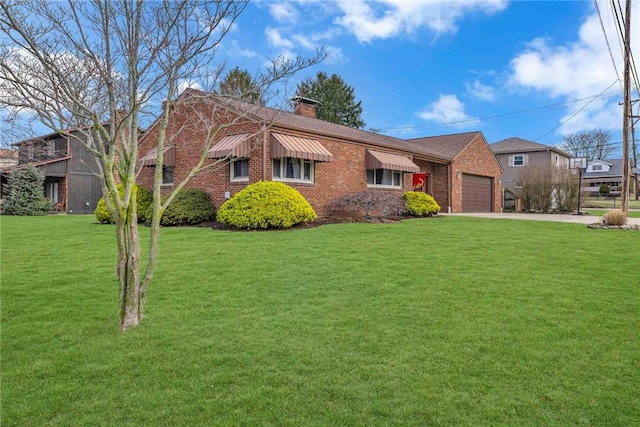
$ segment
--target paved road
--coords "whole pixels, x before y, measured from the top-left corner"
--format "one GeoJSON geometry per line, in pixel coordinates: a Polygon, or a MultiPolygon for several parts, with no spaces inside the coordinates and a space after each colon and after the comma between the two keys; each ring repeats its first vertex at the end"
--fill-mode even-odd
{"type": "MultiPolygon", "coordinates": [[[[587,224],[596,223],[601,221],[601,217],[597,216],[587,215],[555,214],[536,214],[514,213],[458,213],[454,214],[447,214],[454,216],[467,216],[487,218],[513,219],[528,220],[562,222],[577,223],[587,224]]],[[[627,224],[632,225],[640,225],[640,218],[628,218],[627,224]]]]}

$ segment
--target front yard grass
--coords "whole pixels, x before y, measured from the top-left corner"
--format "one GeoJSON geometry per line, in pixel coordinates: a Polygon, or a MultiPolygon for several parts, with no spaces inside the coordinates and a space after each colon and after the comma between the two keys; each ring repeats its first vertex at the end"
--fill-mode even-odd
{"type": "MultiPolygon", "coordinates": [[[[614,199],[609,199],[602,197],[586,197],[581,206],[585,208],[608,209],[620,209],[621,205],[621,197],[617,197],[614,199]]],[[[629,208],[634,209],[640,209],[640,200],[635,200],[632,196],[629,201],[629,208]]]]}
{"type": "Polygon", "coordinates": [[[126,333],[118,331],[113,226],[96,225],[92,216],[60,216],[33,218],[1,217],[1,425],[263,425],[286,426],[319,425],[508,425],[590,425],[627,426],[640,424],[640,361],[637,232],[614,230],[589,230],[585,225],[456,217],[411,220],[388,224],[343,224],[281,232],[227,232],[201,228],[163,229],[159,266],[149,294],[146,317],[140,327],[126,333]]]}
{"type": "MultiPolygon", "coordinates": [[[[591,215],[596,216],[603,216],[610,211],[607,209],[586,209],[585,212],[587,212],[591,215]]],[[[630,211],[632,210],[628,211],[628,217],[631,218],[640,218],[640,211],[630,211]]]]}

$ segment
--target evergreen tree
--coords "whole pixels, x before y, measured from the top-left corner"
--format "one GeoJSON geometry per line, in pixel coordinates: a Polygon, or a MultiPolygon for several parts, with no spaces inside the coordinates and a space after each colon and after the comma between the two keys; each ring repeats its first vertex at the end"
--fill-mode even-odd
{"type": "Polygon", "coordinates": [[[8,175],[7,194],[2,205],[2,213],[9,215],[41,215],[51,211],[52,207],[52,203],[44,197],[44,177],[34,166],[28,166],[23,169],[13,171],[8,175]]]}
{"type": "Polygon", "coordinates": [[[317,108],[317,116],[319,119],[355,128],[364,128],[365,124],[361,117],[362,110],[361,101],[355,102],[354,88],[347,85],[339,75],[333,74],[329,78],[325,72],[318,72],[315,78],[309,78],[299,83],[297,87],[296,95],[315,100],[320,102],[317,108]]]}
{"type": "Polygon", "coordinates": [[[217,94],[232,97],[239,100],[259,105],[265,105],[266,103],[258,83],[253,78],[249,72],[236,67],[228,72],[224,78],[218,84],[217,94]]]}

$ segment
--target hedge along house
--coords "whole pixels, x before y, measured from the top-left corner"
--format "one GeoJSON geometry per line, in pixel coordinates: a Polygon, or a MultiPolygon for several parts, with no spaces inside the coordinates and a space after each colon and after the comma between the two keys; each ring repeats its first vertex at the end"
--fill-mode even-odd
{"type": "MultiPolygon", "coordinates": [[[[207,147],[207,168],[193,178],[186,186],[204,190],[210,194],[216,207],[249,184],[262,180],[281,181],[297,189],[311,204],[320,216],[327,216],[329,203],[340,197],[365,190],[381,190],[400,194],[413,189],[414,176],[426,178],[422,190],[433,195],[444,211],[459,212],[479,209],[499,212],[501,208],[500,167],[480,131],[451,137],[434,137],[408,141],[327,122],[315,118],[315,102],[304,98],[296,98],[293,113],[224,98],[187,88],[178,98],[171,108],[163,157],[164,162],[162,187],[168,190],[182,181],[203,154],[203,147],[207,147]],[[467,177],[480,177],[489,182],[489,186],[473,186],[467,177]],[[482,198],[483,203],[470,203],[466,198],[482,198]]],[[[145,133],[140,142],[141,166],[138,182],[143,186],[152,187],[159,127],[156,121],[145,133]]]]}
{"type": "MultiPolygon", "coordinates": [[[[22,168],[28,165],[32,165],[45,176],[44,187],[45,196],[55,205],[57,210],[72,213],[88,214],[93,213],[99,200],[102,196],[100,180],[92,168],[95,163],[95,158],[75,137],[71,137],[64,132],[56,132],[11,144],[18,148],[18,166],[8,167],[1,170],[3,186],[6,182],[6,175],[17,168],[22,168]]],[[[73,131],[80,139],[85,137],[77,131],[73,131]]]]}

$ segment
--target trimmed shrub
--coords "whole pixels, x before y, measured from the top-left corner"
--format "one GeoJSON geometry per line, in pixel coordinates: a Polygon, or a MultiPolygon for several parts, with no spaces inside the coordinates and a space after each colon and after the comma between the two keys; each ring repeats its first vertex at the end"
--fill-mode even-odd
{"type": "Polygon", "coordinates": [[[8,183],[6,187],[7,194],[1,206],[2,210],[2,214],[27,216],[42,215],[51,211],[53,207],[53,203],[44,196],[44,177],[34,166],[29,166],[12,172],[8,176],[8,183]]]}
{"type": "Polygon", "coordinates": [[[333,200],[327,208],[331,215],[343,217],[368,217],[375,213],[380,215],[391,214],[396,214],[404,208],[404,201],[401,195],[395,192],[380,190],[368,190],[346,195],[333,200]]]}
{"type": "Polygon", "coordinates": [[[605,225],[617,226],[621,226],[626,224],[627,220],[627,215],[623,211],[618,209],[614,209],[609,211],[608,213],[604,215],[602,220],[605,225]]]}
{"type": "Polygon", "coordinates": [[[287,228],[297,224],[314,221],[317,217],[316,213],[304,197],[295,189],[279,182],[268,182],[260,181],[246,187],[224,203],[220,208],[217,218],[220,222],[237,228],[250,229],[287,228]]]}
{"type": "MultiPolygon", "coordinates": [[[[211,221],[215,219],[215,209],[208,193],[201,190],[189,188],[181,190],[175,197],[171,203],[164,212],[160,220],[160,225],[165,226],[196,225],[207,221],[211,221]]],[[[146,212],[147,224],[151,222],[153,207],[150,202],[146,212]]]]}
{"type": "Polygon", "coordinates": [[[153,193],[145,187],[138,186],[137,197],[137,207],[138,223],[147,223],[147,213],[153,201],[153,193]]]}
{"type": "Polygon", "coordinates": [[[603,197],[606,197],[610,192],[610,187],[608,184],[604,183],[599,187],[599,195],[603,197]]]}
{"type": "Polygon", "coordinates": [[[405,208],[407,213],[411,215],[420,217],[431,216],[438,213],[441,209],[433,197],[423,192],[411,191],[404,193],[403,197],[405,200],[405,208]]]}
{"type": "MultiPolygon", "coordinates": [[[[145,221],[147,211],[152,201],[152,194],[148,189],[136,185],[133,190],[137,192],[137,208],[138,222],[141,223],[145,221]]],[[[104,197],[100,199],[94,212],[99,223],[106,224],[113,224],[115,221],[108,208],[104,197]]],[[[119,184],[117,187],[120,197],[124,197],[124,192],[125,188],[123,184],[119,184]]],[[[112,200],[110,195],[110,199],[112,200]]]]}

